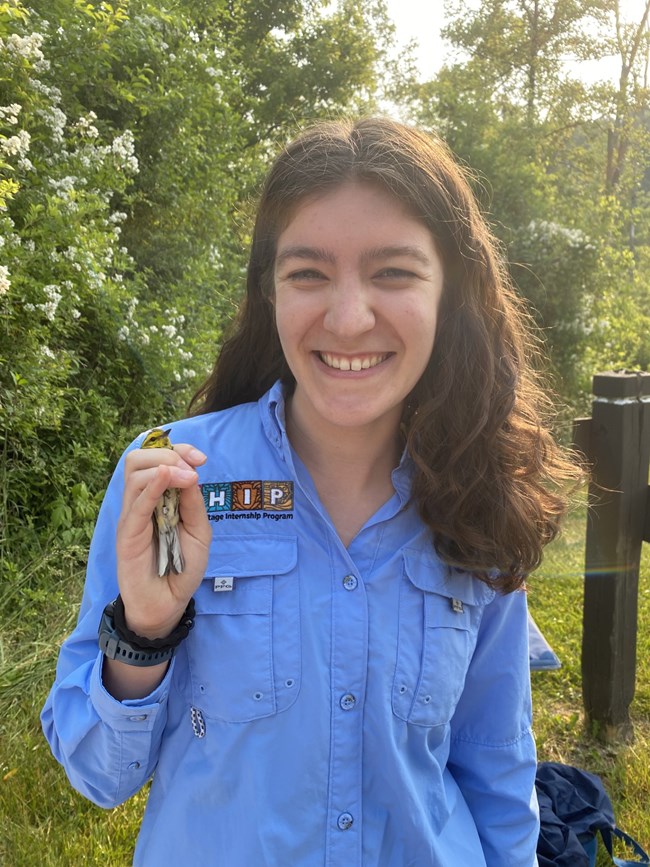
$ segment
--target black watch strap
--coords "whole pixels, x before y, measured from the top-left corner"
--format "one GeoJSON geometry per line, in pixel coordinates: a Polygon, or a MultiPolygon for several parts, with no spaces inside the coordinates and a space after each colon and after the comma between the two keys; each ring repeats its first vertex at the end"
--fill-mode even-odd
{"type": "Polygon", "coordinates": [[[115,601],[108,604],[103,612],[99,627],[99,647],[106,657],[134,666],[147,667],[167,662],[173,657],[176,646],[185,638],[193,624],[194,605],[192,599],[179,625],[168,639],[158,640],[150,644],[144,638],[131,633],[122,626],[127,635],[122,634],[119,624],[123,622],[123,607],[120,596],[115,601]]]}

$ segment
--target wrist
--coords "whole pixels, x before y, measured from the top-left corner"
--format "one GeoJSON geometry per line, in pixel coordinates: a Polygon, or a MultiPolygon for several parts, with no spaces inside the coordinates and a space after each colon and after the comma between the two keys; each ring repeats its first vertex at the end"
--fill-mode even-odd
{"type": "Polygon", "coordinates": [[[143,636],[127,627],[123,602],[120,595],[113,602],[108,604],[104,610],[99,629],[99,640],[100,648],[107,657],[139,667],[147,667],[169,661],[173,655],[176,647],[186,638],[193,625],[194,611],[194,600],[191,599],[185,611],[173,629],[161,637],[143,636]]]}

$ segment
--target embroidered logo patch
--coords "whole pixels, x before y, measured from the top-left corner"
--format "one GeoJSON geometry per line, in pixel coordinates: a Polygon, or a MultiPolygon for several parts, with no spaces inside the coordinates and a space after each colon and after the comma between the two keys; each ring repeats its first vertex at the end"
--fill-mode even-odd
{"type": "Polygon", "coordinates": [[[204,483],[201,488],[207,513],[210,520],[233,519],[239,517],[276,519],[293,519],[294,497],[293,481],[255,480],[243,480],[239,481],[204,483]],[[235,513],[249,513],[240,515],[235,513]]]}

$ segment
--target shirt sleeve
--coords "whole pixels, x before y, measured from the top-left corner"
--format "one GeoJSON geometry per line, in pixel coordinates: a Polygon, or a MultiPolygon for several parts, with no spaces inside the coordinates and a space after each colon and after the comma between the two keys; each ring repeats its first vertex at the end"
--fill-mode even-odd
{"type": "Polygon", "coordinates": [[[85,796],[102,807],[112,807],[124,801],[143,786],[155,769],[161,738],[166,722],[167,700],[174,663],[173,659],[161,684],[145,699],[118,701],[107,692],[102,683],[103,656],[98,647],[98,628],[103,608],[118,594],[115,545],[116,529],[122,503],[124,466],[124,456],[118,464],[101,507],[90,549],[85,587],[76,628],[62,646],[57,664],[56,677],[41,714],[42,727],[55,758],[62,764],[72,785],[85,796]]]}
{"type": "Polygon", "coordinates": [[[526,596],[522,590],[505,595],[497,594],[484,610],[474,654],[468,670],[464,691],[453,718],[448,766],[463,794],[476,823],[488,867],[533,867],[537,864],[536,849],[539,832],[539,814],[535,790],[536,754],[532,725],[526,596]]]}

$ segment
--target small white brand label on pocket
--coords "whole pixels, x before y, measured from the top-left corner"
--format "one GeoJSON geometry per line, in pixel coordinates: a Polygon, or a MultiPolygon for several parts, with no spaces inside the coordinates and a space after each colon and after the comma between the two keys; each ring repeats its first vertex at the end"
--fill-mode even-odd
{"type": "Polygon", "coordinates": [[[214,578],[214,584],[213,588],[214,592],[228,591],[232,591],[234,586],[234,578],[226,576],[219,576],[214,578]]]}
{"type": "Polygon", "coordinates": [[[463,602],[458,599],[454,598],[451,600],[452,610],[456,613],[463,613],[464,609],[463,602]]]}

